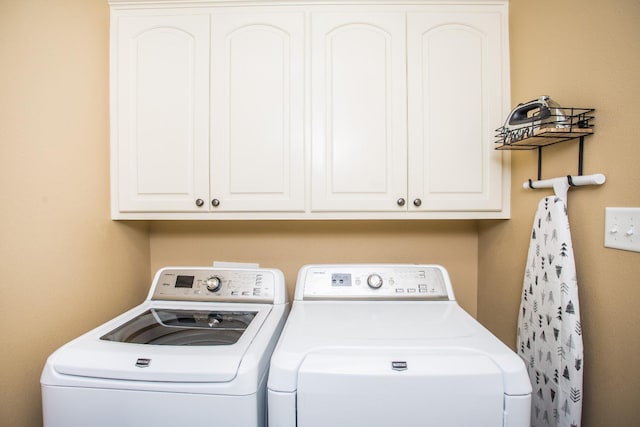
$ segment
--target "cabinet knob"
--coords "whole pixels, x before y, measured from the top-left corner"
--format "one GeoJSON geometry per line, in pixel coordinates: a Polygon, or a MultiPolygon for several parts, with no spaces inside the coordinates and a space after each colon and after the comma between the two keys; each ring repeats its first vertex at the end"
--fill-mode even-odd
{"type": "Polygon", "coordinates": [[[421,206],[422,202],[421,199],[418,198],[413,201],[414,206],[418,207],[421,206]]]}
{"type": "Polygon", "coordinates": [[[218,207],[220,205],[220,201],[217,199],[213,199],[211,203],[213,205],[211,206],[218,207]]]}
{"type": "Polygon", "coordinates": [[[397,201],[397,205],[400,206],[404,206],[406,202],[404,198],[399,198],[397,201]]]}
{"type": "Polygon", "coordinates": [[[198,207],[202,207],[204,204],[204,200],[199,198],[195,201],[196,206],[198,207]]]}

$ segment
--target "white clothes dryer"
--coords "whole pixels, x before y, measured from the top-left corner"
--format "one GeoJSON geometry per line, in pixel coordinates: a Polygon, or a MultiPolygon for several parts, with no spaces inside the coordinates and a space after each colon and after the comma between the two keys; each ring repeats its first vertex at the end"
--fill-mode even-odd
{"type": "Polygon", "coordinates": [[[303,267],[299,272],[292,309],[272,357],[268,385],[269,427],[386,427],[394,425],[406,427],[430,426],[443,427],[528,427],[530,421],[531,385],[522,360],[457,304],[448,274],[443,267],[434,265],[312,265],[303,267]]]}
{"type": "Polygon", "coordinates": [[[117,427],[233,426],[262,427],[266,425],[266,383],[270,357],[285,322],[288,306],[284,276],[279,270],[199,267],[166,267],[156,273],[146,300],[138,306],[61,347],[48,358],[41,377],[44,427],[117,427]]]}

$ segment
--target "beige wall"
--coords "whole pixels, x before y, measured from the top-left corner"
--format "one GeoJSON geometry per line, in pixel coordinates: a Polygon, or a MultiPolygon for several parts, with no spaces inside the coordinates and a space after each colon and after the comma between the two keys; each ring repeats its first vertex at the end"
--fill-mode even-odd
{"type": "MultiPolygon", "coordinates": [[[[512,0],[510,25],[511,39],[512,99],[515,104],[547,93],[564,105],[596,108],[595,135],[585,141],[585,173],[604,173],[608,181],[601,187],[584,187],[570,190],[568,205],[578,276],[585,351],[583,427],[634,426],[640,424],[640,365],[636,362],[640,347],[640,311],[637,307],[640,296],[640,254],[603,248],[605,206],[640,206],[640,175],[638,165],[640,154],[640,102],[640,2],[636,0],[599,1],[595,0],[512,0]]],[[[479,319],[510,345],[514,346],[517,315],[528,243],[534,212],[540,199],[551,193],[547,190],[521,190],[522,181],[536,176],[537,157],[535,152],[515,152],[512,156],[512,220],[482,223],[479,235],[479,319]]],[[[563,176],[577,171],[577,143],[567,143],[546,149],[543,155],[543,177],[563,176]]]]}
{"type": "MultiPolygon", "coordinates": [[[[530,226],[536,204],[546,191],[521,191],[519,183],[535,175],[536,153],[520,152],[513,154],[513,217],[510,221],[242,222],[111,222],[108,217],[108,8],[106,0],[0,0],[0,186],[2,193],[0,216],[0,337],[0,426],[33,427],[41,426],[39,376],[46,357],[59,345],[144,299],[151,272],[166,264],[208,264],[214,260],[254,262],[283,269],[292,290],[299,265],[318,262],[438,262],[449,268],[461,303],[511,346],[515,340],[515,325],[530,226]]],[[[636,0],[608,2],[591,0],[511,0],[512,69],[512,99],[517,103],[546,93],[566,104],[597,107],[596,135],[588,139],[585,160],[586,173],[603,172],[609,181],[602,187],[570,190],[570,214],[579,275],[586,350],[584,427],[637,425],[636,402],[640,396],[640,370],[634,362],[639,348],[638,280],[640,269],[639,254],[602,248],[604,206],[640,206],[640,174],[634,160],[640,155],[635,126],[640,110],[636,102],[640,97],[640,3],[636,0]]],[[[545,177],[575,172],[576,146],[570,143],[545,152],[545,177]]]]}
{"type": "Polygon", "coordinates": [[[41,425],[39,377],[46,358],[58,346],[142,300],[148,286],[149,244],[146,224],[115,223],[109,220],[108,117],[108,8],[104,0],[19,0],[0,0],[0,361],[0,425],[8,427],[36,427],[41,425]]]}

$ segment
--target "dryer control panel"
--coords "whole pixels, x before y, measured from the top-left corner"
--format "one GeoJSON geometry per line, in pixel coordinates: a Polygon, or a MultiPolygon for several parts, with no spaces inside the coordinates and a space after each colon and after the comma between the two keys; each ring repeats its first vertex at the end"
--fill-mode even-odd
{"type": "Polygon", "coordinates": [[[436,265],[404,265],[368,264],[346,265],[312,265],[303,267],[299,273],[295,299],[341,299],[368,300],[372,299],[385,300],[455,300],[448,274],[443,267],[436,265]]]}
{"type": "Polygon", "coordinates": [[[266,269],[239,269],[195,268],[166,268],[161,270],[156,274],[150,295],[153,300],[200,301],[207,302],[251,302],[274,303],[279,293],[284,292],[284,280],[281,273],[266,269]]]}

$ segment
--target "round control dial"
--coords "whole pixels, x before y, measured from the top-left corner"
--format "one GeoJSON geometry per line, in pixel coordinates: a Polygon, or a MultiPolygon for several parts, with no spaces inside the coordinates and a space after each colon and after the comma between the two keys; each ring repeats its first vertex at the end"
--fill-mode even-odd
{"type": "Polygon", "coordinates": [[[378,274],[370,274],[367,279],[367,283],[370,288],[376,289],[380,288],[383,284],[383,280],[381,276],[378,274]]]}
{"type": "Polygon", "coordinates": [[[211,276],[205,280],[205,285],[208,291],[212,292],[216,292],[220,290],[222,285],[222,280],[220,277],[216,276],[211,276]]]}

